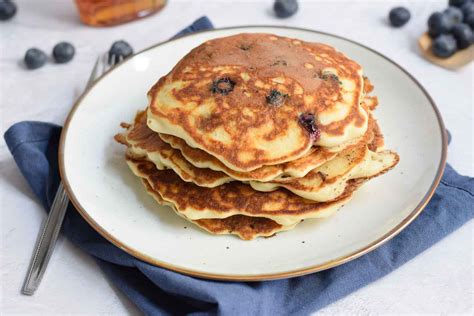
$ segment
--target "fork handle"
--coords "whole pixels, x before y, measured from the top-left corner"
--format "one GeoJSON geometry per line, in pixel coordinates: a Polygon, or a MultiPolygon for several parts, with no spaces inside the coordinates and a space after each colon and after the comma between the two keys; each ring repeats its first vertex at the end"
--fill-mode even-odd
{"type": "Polygon", "coordinates": [[[26,295],[33,295],[38,286],[45,271],[48,263],[53,251],[67,208],[69,201],[69,199],[61,182],[58,188],[49,214],[40,232],[35,249],[34,255],[31,260],[26,278],[21,292],[26,295]]]}

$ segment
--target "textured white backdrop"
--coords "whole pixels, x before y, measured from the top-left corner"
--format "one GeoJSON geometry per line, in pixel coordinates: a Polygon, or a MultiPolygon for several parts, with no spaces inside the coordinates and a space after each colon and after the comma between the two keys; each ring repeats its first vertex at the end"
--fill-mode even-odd
{"type": "MultiPolygon", "coordinates": [[[[224,0],[220,1],[172,0],[162,12],[152,17],[113,28],[92,28],[80,24],[72,0],[17,0],[19,11],[14,20],[0,25],[0,98],[1,134],[13,123],[22,120],[41,120],[62,124],[75,98],[81,93],[97,54],[108,49],[113,41],[125,38],[137,51],[167,39],[197,17],[207,15],[217,27],[251,24],[270,24],[296,26],[324,31],[344,36],[376,49],[405,67],[424,85],[437,103],[453,136],[448,160],[459,172],[473,176],[473,64],[457,72],[446,71],[423,60],[417,53],[416,37],[425,30],[426,20],[432,11],[443,9],[447,1],[300,1],[300,10],[294,17],[280,21],[271,15],[271,0],[237,1],[224,0]],[[50,64],[36,71],[27,71],[22,68],[21,61],[26,50],[31,47],[37,47],[49,52],[56,43],[63,40],[70,41],[75,45],[77,53],[73,61],[65,65],[50,64]],[[404,5],[411,9],[412,20],[402,29],[392,29],[386,25],[386,16],[390,8],[396,5],[404,5]]],[[[61,238],[58,244],[40,288],[34,297],[21,296],[20,290],[39,228],[45,214],[13,162],[4,142],[0,140],[0,157],[1,245],[0,252],[1,314],[61,314],[70,313],[93,314],[138,314],[136,308],[106,280],[92,259],[61,238]]],[[[324,315],[345,314],[453,313],[473,314],[473,226],[471,222],[401,268],[382,279],[329,306],[319,313],[324,315]]]]}

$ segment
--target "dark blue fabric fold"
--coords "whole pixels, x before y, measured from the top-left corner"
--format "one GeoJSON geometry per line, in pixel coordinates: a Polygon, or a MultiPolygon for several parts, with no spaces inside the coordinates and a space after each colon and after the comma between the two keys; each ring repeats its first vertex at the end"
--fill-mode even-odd
{"type": "MultiPolygon", "coordinates": [[[[122,291],[145,313],[151,315],[165,315],[186,314],[205,315],[218,313],[228,315],[266,315],[309,314],[384,276],[411,259],[468,221],[473,218],[474,192],[474,179],[460,175],[448,165],[441,182],[430,202],[418,218],[397,236],[382,246],[368,254],[341,266],[317,273],[290,279],[261,282],[224,282],[198,279],[163,269],[138,260],[111,244],[92,229],[71,205],[69,205],[62,231],[71,242],[94,257],[100,267],[115,285],[122,291]]],[[[61,127],[51,124],[39,122],[21,122],[12,126],[4,135],[7,144],[21,172],[46,210],[50,208],[59,181],[57,159],[57,153],[61,127]]],[[[204,16],[177,35],[181,35],[199,30],[212,28],[212,23],[204,16]]]]}

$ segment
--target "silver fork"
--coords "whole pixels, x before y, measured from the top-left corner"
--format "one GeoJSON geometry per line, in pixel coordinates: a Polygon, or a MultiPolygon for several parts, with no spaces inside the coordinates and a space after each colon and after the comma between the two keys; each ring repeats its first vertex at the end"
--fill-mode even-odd
{"type": "MultiPolygon", "coordinates": [[[[37,240],[33,255],[31,259],[27,274],[21,292],[26,295],[33,295],[38,287],[40,283],[54,249],[63,220],[69,203],[69,199],[65,190],[61,182],[60,182],[50,211],[46,220],[43,225],[37,240]]],[[[95,63],[86,86],[87,90],[97,79],[107,71],[119,63],[123,60],[122,56],[103,54],[98,57],[95,63]]]]}

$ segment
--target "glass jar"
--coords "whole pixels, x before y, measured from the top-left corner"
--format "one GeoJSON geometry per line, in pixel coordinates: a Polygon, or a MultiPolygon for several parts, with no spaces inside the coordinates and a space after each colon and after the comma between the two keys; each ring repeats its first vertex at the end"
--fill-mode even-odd
{"type": "Polygon", "coordinates": [[[81,20],[86,24],[93,26],[111,26],[131,21],[148,16],[161,10],[166,3],[166,0],[75,0],[81,20]]]}

